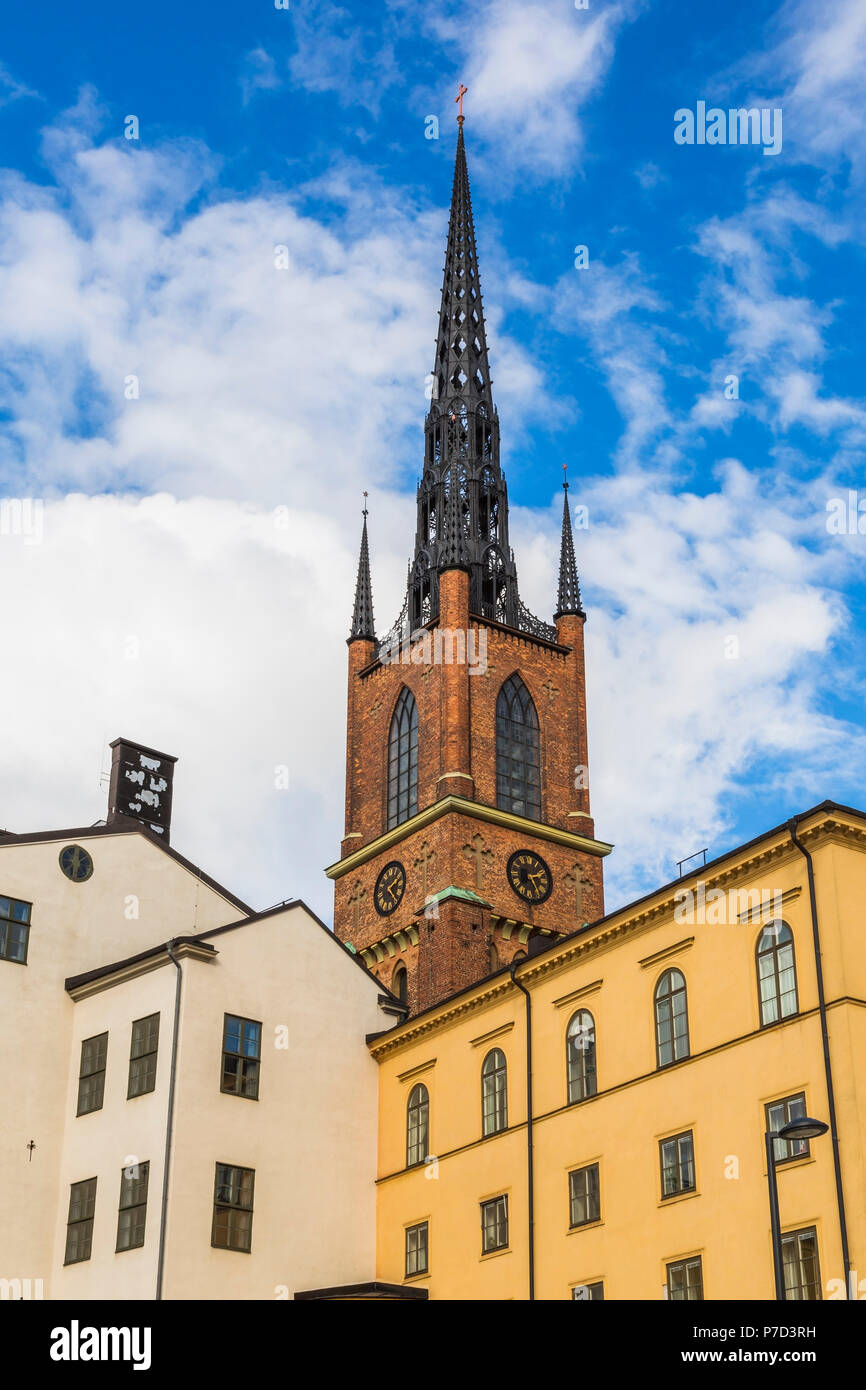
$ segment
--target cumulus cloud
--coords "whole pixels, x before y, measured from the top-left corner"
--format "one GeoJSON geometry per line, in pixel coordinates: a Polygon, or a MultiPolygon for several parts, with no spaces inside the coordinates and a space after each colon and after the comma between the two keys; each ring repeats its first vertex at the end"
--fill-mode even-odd
{"type": "MultiPolygon", "coordinates": [[[[256,906],[299,892],[327,915],[331,893],[319,869],[336,856],[341,833],[346,632],[353,590],[361,487],[369,487],[375,609],[380,632],[397,616],[414,520],[410,480],[418,457],[445,217],[345,163],[294,192],[221,197],[212,153],[193,143],[153,150],[99,142],[100,102],[86,92],[74,113],[45,136],[54,182],[37,185],[7,173],[0,184],[1,403],[7,492],[46,498],[41,544],[8,528],[0,536],[0,576],[7,596],[7,650],[27,654],[26,669],[3,682],[3,726],[17,731],[5,748],[2,822],[17,830],[91,822],[104,813],[105,791],[97,782],[109,739],[121,733],[179,755],[174,843],[256,906]],[[275,769],[288,768],[289,791],[278,790],[275,769]]],[[[733,800],[766,757],[797,763],[784,797],[826,795],[826,777],[861,763],[856,737],[821,711],[822,662],[846,617],[825,590],[829,567],[855,563],[853,551],[816,546],[795,498],[729,463],[705,497],[673,494],[665,475],[640,468],[640,449],[674,428],[662,381],[664,300],[633,257],[541,298],[542,309],[588,335],[627,423],[626,473],[612,482],[587,469],[580,488],[593,522],[577,539],[588,605],[593,798],[600,834],[618,841],[610,900],[668,876],[674,857],[730,827],[733,800]],[[727,636],[738,636],[738,658],[724,655],[727,636]]],[[[559,515],[551,509],[514,509],[512,533],[525,600],[542,616],[553,608],[559,515]]],[[[496,376],[510,434],[543,400],[537,366],[495,320],[496,376]]],[[[810,374],[824,321],[803,311],[797,371],[810,374]]],[[[532,309],[532,291],[506,264],[496,272],[506,302],[532,309]]],[[[745,241],[750,288],[768,288],[762,264],[745,241]]],[[[739,229],[717,225],[718,251],[732,255],[739,229]]],[[[821,401],[808,376],[790,401],[821,401]]],[[[782,341],[781,327],[754,349],[782,341]]],[[[746,319],[743,333],[768,333],[746,319]]]]}
{"type": "Polygon", "coordinates": [[[847,161],[859,177],[866,167],[866,144],[862,114],[862,99],[866,59],[866,10],[860,0],[839,0],[817,13],[812,0],[800,0],[794,5],[782,6],[770,29],[770,41],[763,53],[751,55],[741,64],[742,71],[763,80],[777,94],[785,110],[786,147],[795,157],[825,167],[847,161]]]}
{"type": "MultiPolygon", "coordinates": [[[[286,500],[352,510],[362,479],[371,487],[399,480],[403,459],[414,458],[423,413],[439,284],[437,261],[445,224],[443,210],[418,209],[348,164],[290,197],[276,191],[236,200],[215,195],[216,160],[195,143],[152,150],[94,141],[99,109],[87,94],[69,119],[47,134],[45,146],[57,183],[52,190],[9,176],[0,205],[3,376],[0,380],[0,402],[11,418],[4,430],[7,485],[27,493],[54,486],[92,490],[130,488],[286,500]],[[328,204],[328,222],[308,211],[304,201],[328,204]]],[[[496,367],[516,403],[541,402],[537,375],[522,347],[502,333],[497,342],[496,367]]]]}
{"type": "Polygon", "coordinates": [[[642,7],[634,0],[581,9],[552,0],[488,0],[482,9],[460,6],[428,12],[428,24],[448,50],[461,56],[460,76],[469,88],[473,124],[498,155],[500,180],[516,172],[546,179],[574,168],[583,154],[586,138],[582,112],[599,90],[612,62],[618,33],[642,7]]]}

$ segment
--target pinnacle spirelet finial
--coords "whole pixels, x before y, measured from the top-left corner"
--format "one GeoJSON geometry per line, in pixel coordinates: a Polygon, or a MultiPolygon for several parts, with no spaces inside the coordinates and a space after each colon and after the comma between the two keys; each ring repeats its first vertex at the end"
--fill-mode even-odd
{"type": "Polygon", "coordinates": [[[368,492],[364,491],[362,536],[351,631],[348,641],[362,639],[375,641],[375,636],[367,525],[368,509],[367,504],[368,492]]]}
{"type": "Polygon", "coordinates": [[[574,547],[573,536],[568,500],[569,484],[567,474],[567,464],[563,464],[563,517],[557,607],[554,616],[555,620],[566,615],[586,616],[582,606],[574,547]]]}

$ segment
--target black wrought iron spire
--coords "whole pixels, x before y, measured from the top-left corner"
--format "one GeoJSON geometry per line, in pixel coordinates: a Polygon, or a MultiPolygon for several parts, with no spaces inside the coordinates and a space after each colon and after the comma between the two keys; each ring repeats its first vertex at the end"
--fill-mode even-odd
{"type": "Polygon", "coordinates": [[[441,544],[439,545],[438,567],[439,573],[452,569],[469,569],[470,551],[464,524],[463,499],[461,495],[460,479],[456,462],[452,466],[445,481],[446,492],[441,544]]]}
{"type": "Polygon", "coordinates": [[[368,510],[366,504],[367,492],[364,496],[363,522],[360,555],[356,587],[352,625],[349,640],[362,639],[375,640],[375,636],[367,525],[368,510]]]}
{"type": "Polygon", "coordinates": [[[509,543],[507,489],[499,458],[499,423],[492,392],[463,129],[462,98],[466,91],[461,85],[456,156],[430,405],[425,424],[425,462],[417,494],[417,527],[406,604],[385,644],[407,628],[414,632],[439,614],[439,572],[456,564],[470,572],[470,612],[555,641],[555,629],[532,617],[519,598],[516,565],[509,543]]]}
{"type": "Polygon", "coordinates": [[[563,465],[565,475],[563,483],[563,516],[557,608],[554,615],[555,619],[568,614],[585,616],[582,607],[574,548],[573,535],[568,498],[567,465],[563,465]]]}

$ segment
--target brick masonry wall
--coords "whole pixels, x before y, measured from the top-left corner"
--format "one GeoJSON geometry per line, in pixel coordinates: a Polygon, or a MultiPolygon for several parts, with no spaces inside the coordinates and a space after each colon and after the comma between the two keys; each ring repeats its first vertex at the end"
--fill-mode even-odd
{"type": "MultiPolygon", "coordinates": [[[[592,837],[595,831],[589,813],[589,791],[577,770],[587,765],[583,619],[570,615],[559,620],[555,646],[495,625],[472,623],[477,641],[486,638],[486,669],[432,661],[419,642],[400,662],[372,663],[373,644],[359,641],[349,644],[349,679],[345,858],[386,832],[388,735],[395,706],[405,684],[416,698],[419,720],[419,810],[452,793],[496,807],[496,700],[504,680],[518,672],[532,696],[539,717],[542,784],[542,819],[547,825],[592,837]]],[[[604,914],[602,858],[548,841],[531,831],[495,825],[463,814],[449,813],[414,832],[335,882],[335,930],[360,951],[415,926],[419,944],[388,945],[376,972],[388,986],[398,959],[406,963],[411,1007],[421,1008],[489,973],[491,940],[495,943],[500,964],[507,964],[522,942],[515,931],[506,939],[500,919],[566,933],[604,914]],[[551,870],[554,886],[548,902],[532,907],[517,896],[508,883],[506,868],[509,855],[521,847],[539,853],[551,870]],[[374,887],[380,871],[393,859],[403,864],[408,882],[404,897],[396,912],[384,918],[374,908],[374,887]],[[452,901],[440,906],[438,919],[424,913],[425,898],[450,886],[470,889],[490,904],[490,910],[452,901]]],[[[468,630],[468,577],[459,570],[442,575],[440,597],[443,628],[468,630]]]]}

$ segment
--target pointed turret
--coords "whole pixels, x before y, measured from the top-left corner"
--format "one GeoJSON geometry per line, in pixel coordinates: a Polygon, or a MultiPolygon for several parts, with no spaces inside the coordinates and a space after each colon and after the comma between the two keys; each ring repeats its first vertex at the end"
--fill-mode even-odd
{"type": "Polygon", "coordinates": [[[367,511],[366,504],[363,511],[363,523],[361,545],[352,623],[349,642],[358,639],[375,640],[375,635],[367,526],[367,511]]]}
{"type": "Polygon", "coordinates": [[[582,608],[574,547],[573,534],[568,499],[569,485],[566,477],[563,482],[564,496],[560,563],[557,608],[554,616],[555,620],[566,615],[575,615],[586,617],[582,608]]]}

